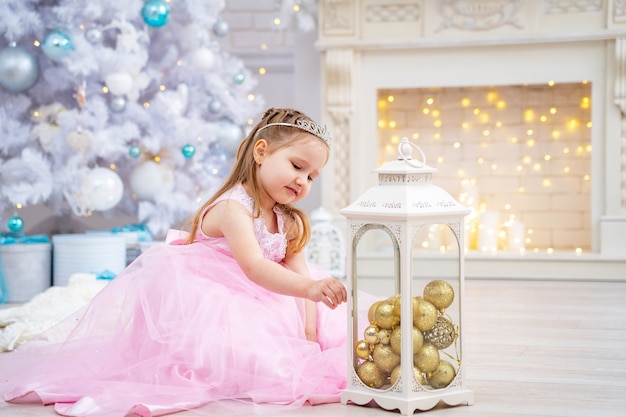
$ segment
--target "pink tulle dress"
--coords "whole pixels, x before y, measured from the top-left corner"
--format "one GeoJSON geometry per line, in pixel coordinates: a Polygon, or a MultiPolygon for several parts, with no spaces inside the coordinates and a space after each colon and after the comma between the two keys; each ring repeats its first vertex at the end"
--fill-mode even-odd
{"type": "MultiPolygon", "coordinates": [[[[126,415],[155,416],[198,407],[209,402],[228,399],[296,406],[339,401],[340,390],[346,386],[347,353],[346,349],[347,317],[345,303],[333,310],[318,302],[317,343],[306,340],[304,328],[304,300],[276,294],[255,284],[245,276],[231,254],[225,239],[208,237],[199,233],[194,244],[184,245],[174,242],[150,248],[95,296],[88,306],[13,352],[0,354],[0,385],[5,401],[54,403],[56,412],[65,416],[121,417],[126,415]]],[[[266,257],[278,263],[284,258],[286,246],[283,219],[278,213],[279,234],[270,234],[259,217],[254,220],[255,233],[266,257]]],[[[218,200],[233,199],[252,211],[253,201],[239,185],[218,200]]],[[[313,278],[324,278],[326,274],[311,266],[313,278]]]]}

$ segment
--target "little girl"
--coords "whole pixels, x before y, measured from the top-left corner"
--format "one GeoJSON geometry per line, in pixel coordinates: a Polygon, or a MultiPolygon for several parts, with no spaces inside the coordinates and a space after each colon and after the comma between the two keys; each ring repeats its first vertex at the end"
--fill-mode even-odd
{"type": "Polygon", "coordinates": [[[87,307],[11,353],[0,354],[0,386],[6,401],[54,403],[57,413],[67,416],[121,417],[130,414],[156,416],[197,407],[212,401],[231,399],[296,406],[339,401],[339,392],[346,384],[346,291],[341,282],[306,264],[302,251],[311,233],[305,214],[291,205],[305,197],[327,161],[331,138],[326,130],[299,111],[275,108],[268,110],[239,147],[234,169],[220,190],[196,213],[189,235],[179,231],[169,233],[168,244],[150,248],[101,291],[87,307]]]}

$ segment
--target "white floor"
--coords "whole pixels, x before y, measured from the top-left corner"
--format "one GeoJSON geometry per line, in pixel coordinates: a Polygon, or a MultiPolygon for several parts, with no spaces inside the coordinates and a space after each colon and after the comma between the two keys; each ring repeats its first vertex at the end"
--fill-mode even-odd
{"type": "MultiPolygon", "coordinates": [[[[548,417],[626,417],[626,282],[595,282],[468,280],[466,284],[465,349],[466,383],[474,391],[475,405],[448,407],[441,404],[431,410],[415,413],[438,417],[548,417]]],[[[249,417],[261,415],[290,417],[305,416],[360,417],[369,416],[401,415],[396,411],[386,411],[374,406],[331,404],[286,411],[279,408],[261,408],[231,403],[215,403],[196,410],[179,413],[175,416],[249,417]]],[[[56,415],[51,407],[0,403],[0,417],[39,417],[56,415]]]]}

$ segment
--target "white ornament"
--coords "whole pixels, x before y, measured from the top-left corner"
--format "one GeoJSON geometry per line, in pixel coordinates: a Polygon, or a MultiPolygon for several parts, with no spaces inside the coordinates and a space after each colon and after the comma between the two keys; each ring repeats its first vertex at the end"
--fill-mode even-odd
{"type": "Polygon", "coordinates": [[[94,210],[99,211],[109,210],[118,204],[122,197],[123,193],[123,184],[121,179],[117,173],[110,169],[101,167],[96,167],[89,172],[85,180],[85,185],[83,189],[86,191],[90,207],[94,210]]]}
{"type": "Polygon", "coordinates": [[[78,129],[78,130],[71,132],[67,135],[67,141],[70,147],[75,150],[81,152],[85,151],[89,148],[91,144],[93,139],[93,135],[90,131],[86,130],[78,129]]]}
{"type": "Polygon", "coordinates": [[[130,92],[133,86],[133,80],[132,76],[128,73],[124,72],[120,72],[116,73],[111,73],[106,77],[105,82],[110,91],[112,95],[119,96],[124,95],[130,92]]]}
{"type": "Polygon", "coordinates": [[[201,70],[208,70],[212,68],[215,61],[215,57],[213,53],[210,49],[206,48],[199,48],[194,51],[191,56],[191,61],[192,65],[201,70]]]}
{"type": "Polygon", "coordinates": [[[158,164],[150,159],[137,166],[131,173],[129,178],[130,186],[132,190],[140,200],[154,200],[156,196],[159,192],[172,190],[174,183],[172,170],[167,166],[158,164]]]}

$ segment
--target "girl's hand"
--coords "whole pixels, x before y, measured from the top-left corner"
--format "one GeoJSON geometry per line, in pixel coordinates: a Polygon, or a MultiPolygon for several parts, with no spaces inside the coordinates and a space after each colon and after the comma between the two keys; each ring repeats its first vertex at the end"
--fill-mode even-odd
{"type": "Polygon", "coordinates": [[[330,277],[318,281],[314,281],[308,292],[308,298],[313,301],[323,303],[333,310],[335,308],[340,304],[347,301],[347,291],[344,285],[340,281],[335,278],[330,277]]]}

